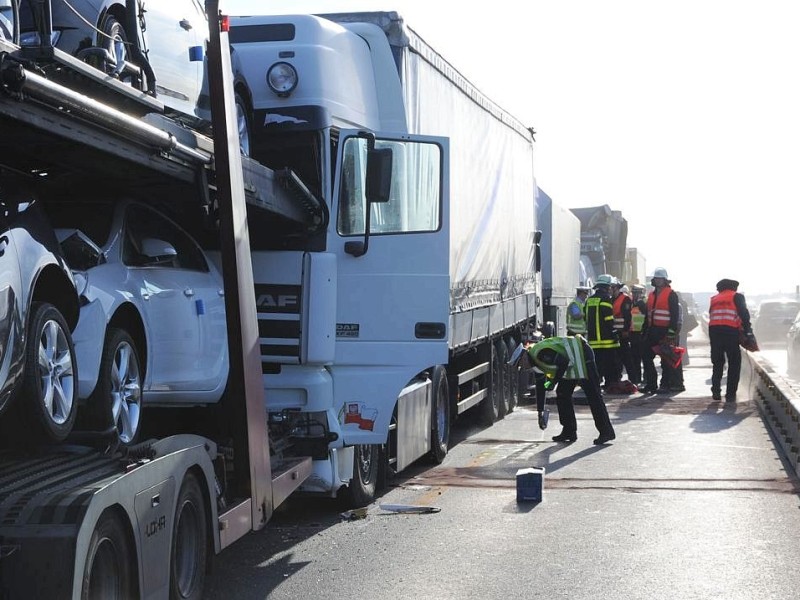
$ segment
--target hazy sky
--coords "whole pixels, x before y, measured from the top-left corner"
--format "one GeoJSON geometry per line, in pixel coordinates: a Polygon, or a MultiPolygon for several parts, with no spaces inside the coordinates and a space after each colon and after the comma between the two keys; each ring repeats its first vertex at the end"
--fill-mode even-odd
{"type": "Polygon", "coordinates": [[[800,78],[797,71],[800,60],[800,3],[792,0],[673,0],[666,3],[646,0],[496,0],[480,5],[428,0],[221,0],[222,9],[232,14],[320,13],[365,10],[392,10],[490,98],[537,131],[535,168],[538,185],[557,203],[569,208],[607,205],[622,212],[629,225],[628,245],[638,247],[646,257],[648,271],[665,266],[677,290],[710,292],[720,277],[739,279],[743,293],[794,292],[800,280],[798,243],[800,224],[800,78]]]}

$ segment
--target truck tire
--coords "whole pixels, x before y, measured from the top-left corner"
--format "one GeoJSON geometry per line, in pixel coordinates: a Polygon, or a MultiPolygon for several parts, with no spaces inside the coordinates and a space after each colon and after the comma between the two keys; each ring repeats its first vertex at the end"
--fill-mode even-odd
{"type": "Polygon", "coordinates": [[[138,596],[135,582],[138,578],[136,574],[136,560],[131,548],[131,542],[121,517],[113,511],[106,511],[100,518],[92,534],[83,574],[81,600],[123,600],[138,596]]]}
{"type": "Polygon", "coordinates": [[[494,343],[489,345],[491,354],[490,361],[490,370],[488,378],[487,395],[479,404],[480,418],[481,425],[490,426],[499,419],[501,414],[502,392],[502,380],[498,375],[500,372],[499,360],[494,343]]]}
{"type": "Polygon", "coordinates": [[[25,353],[25,366],[22,393],[16,400],[15,404],[23,420],[31,425],[25,435],[31,435],[36,441],[57,442],[64,441],[73,428],[77,411],[77,367],[73,342],[65,319],[53,305],[45,302],[33,302],[31,306],[25,353]]]}
{"type": "Polygon", "coordinates": [[[178,599],[201,600],[206,574],[208,546],[208,525],[204,497],[197,476],[187,472],[180,490],[176,506],[170,561],[170,599],[178,599]]]}
{"type": "Polygon", "coordinates": [[[246,156],[250,156],[251,122],[251,115],[249,107],[244,95],[240,92],[236,90],[235,95],[235,103],[237,119],[237,128],[240,145],[240,150],[242,155],[246,156]]]}
{"type": "Polygon", "coordinates": [[[493,382],[499,382],[499,388],[500,396],[499,405],[500,409],[499,414],[499,418],[501,419],[511,412],[510,400],[511,394],[510,387],[510,376],[511,372],[507,364],[509,355],[506,344],[503,339],[498,339],[495,343],[494,353],[496,358],[492,365],[493,371],[493,382]]]}
{"type": "Polygon", "coordinates": [[[350,508],[358,508],[366,506],[374,500],[379,476],[380,458],[382,454],[378,445],[355,445],[354,450],[353,476],[350,483],[345,490],[342,498],[346,506],[350,508]]]}
{"type": "Polygon", "coordinates": [[[90,423],[101,431],[116,426],[120,442],[126,446],[135,442],[141,428],[142,392],[142,377],[138,350],[132,338],[125,330],[110,326],[106,332],[97,385],[89,400],[87,408],[90,423]]]}
{"type": "MultiPolygon", "coordinates": [[[[520,403],[521,399],[520,370],[519,366],[506,365],[509,372],[508,403],[509,413],[513,411],[520,403]]],[[[516,349],[518,345],[517,341],[513,336],[509,336],[506,341],[508,356],[510,357],[516,349]]]]}
{"type": "Polygon", "coordinates": [[[441,464],[446,456],[448,451],[450,432],[450,402],[448,381],[445,368],[440,365],[434,367],[432,379],[432,411],[431,434],[431,450],[429,454],[431,461],[436,464],[441,464]]]}

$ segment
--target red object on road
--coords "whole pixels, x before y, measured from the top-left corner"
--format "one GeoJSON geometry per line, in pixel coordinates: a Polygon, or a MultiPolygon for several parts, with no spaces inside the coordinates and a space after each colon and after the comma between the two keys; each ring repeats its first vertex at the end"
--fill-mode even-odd
{"type": "Polygon", "coordinates": [[[679,346],[675,346],[665,343],[661,343],[652,347],[653,352],[667,362],[671,367],[676,368],[681,362],[686,350],[685,348],[679,346]]]}

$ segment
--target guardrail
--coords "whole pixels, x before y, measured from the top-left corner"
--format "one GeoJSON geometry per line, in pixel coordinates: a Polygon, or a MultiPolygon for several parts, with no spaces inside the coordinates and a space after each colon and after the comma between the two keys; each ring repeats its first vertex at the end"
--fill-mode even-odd
{"type": "Polygon", "coordinates": [[[749,397],[755,401],[766,423],[783,450],[785,457],[792,466],[796,474],[800,476],[800,393],[783,376],[776,372],[770,363],[757,353],[751,353],[742,349],[742,373],[740,382],[747,385],[749,397]]]}

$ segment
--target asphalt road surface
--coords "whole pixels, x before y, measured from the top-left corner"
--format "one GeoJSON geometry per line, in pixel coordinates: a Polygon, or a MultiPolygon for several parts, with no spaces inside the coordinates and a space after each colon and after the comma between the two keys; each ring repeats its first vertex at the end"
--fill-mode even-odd
{"type": "Polygon", "coordinates": [[[708,344],[698,328],[689,341],[690,362],[685,371],[687,391],[673,396],[606,397],[618,439],[602,448],[591,444],[596,434],[587,406],[578,406],[578,441],[567,446],[549,440],[560,431],[555,413],[546,432],[538,430],[535,412],[525,405],[488,429],[463,419],[454,433],[457,438],[442,466],[418,465],[395,480],[361,520],[345,521],[336,502],[290,498],[263,531],[246,536],[216,558],[205,590],[207,600],[331,598],[354,599],[507,599],[554,598],[577,599],[718,599],[800,598],[800,580],[794,571],[800,562],[798,480],[779,454],[755,404],[742,391],[736,403],[715,402],[710,398],[708,344]],[[515,476],[518,468],[545,467],[543,502],[516,503],[515,476]],[[397,514],[380,509],[386,503],[432,506],[441,510],[431,514],[397,514]]]}

